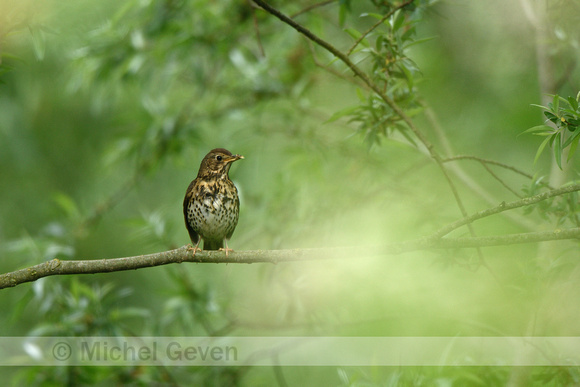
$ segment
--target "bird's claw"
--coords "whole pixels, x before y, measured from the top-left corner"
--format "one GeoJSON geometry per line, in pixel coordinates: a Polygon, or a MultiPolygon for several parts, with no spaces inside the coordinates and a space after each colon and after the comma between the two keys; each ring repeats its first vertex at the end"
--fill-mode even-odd
{"type": "Polygon", "coordinates": [[[229,252],[233,252],[233,249],[227,248],[227,247],[225,248],[219,248],[219,251],[225,251],[226,257],[228,257],[229,253],[229,252]]]}
{"type": "Polygon", "coordinates": [[[195,257],[195,254],[199,251],[204,251],[196,245],[197,246],[191,246],[191,245],[186,249],[189,251],[193,251],[193,257],[195,257]]]}

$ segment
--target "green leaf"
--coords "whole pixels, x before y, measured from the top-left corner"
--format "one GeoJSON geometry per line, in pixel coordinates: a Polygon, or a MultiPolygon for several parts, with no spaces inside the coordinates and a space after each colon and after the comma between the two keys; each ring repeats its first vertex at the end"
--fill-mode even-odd
{"type": "Polygon", "coordinates": [[[380,14],[376,13],[363,13],[359,16],[364,17],[365,17],[369,16],[374,18],[378,20],[384,19],[383,18],[384,16],[380,14]]]}
{"type": "Polygon", "coordinates": [[[405,19],[405,13],[399,10],[396,13],[395,19],[393,25],[393,31],[397,31],[403,26],[405,19]]]}
{"type": "Polygon", "coordinates": [[[418,108],[408,109],[407,108],[406,112],[409,117],[413,117],[419,114],[424,111],[424,107],[416,107],[418,108]]]}
{"type": "Polygon", "coordinates": [[[553,132],[554,129],[551,127],[547,125],[539,125],[530,128],[526,130],[520,134],[541,132],[549,133],[553,132]]]}
{"type": "Polygon", "coordinates": [[[383,35],[379,35],[376,39],[375,44],[375,48],[377,51],[381,51],[382,47],[382,44],[385,39],[383,35]]]}
{"type": "Polygon", "coordinates": [[[350,1],[352,0],[339,0],[339,26],[343,26],[346,19],[347,14],[351,12],[350,1]]]}
{"type": "Polygon", "coordinates": [[[562,112],[570,114],[568,115],[576,116],[578,113],[574,110],[570,109],[566,109],[562,108],[561,111],[562,112]]]}
{"type": "Polygon", "coordinates": [[[553,134],[550,138],[550,142],[549,143],[550,147],[552,147],[556,138],[558,133],[553,134]]]}
{"type": "Polygon", "coordinates": [[[416,147],[417,145],[415,141],[411,136],[409,132],[410,132],[407,128],[399,124],[395,124],[394,127],[397,130],[414,146],[416,147]]]}
{"type": "Polygon", "coordinates": [[[409,89],[412,89],[414,85],[414,79],[412,74],[406,66],[402,65],[401,64],[400,68],[404,74],[408,84],[409,89]]]}
{"type": "Polygon", "coordinates": [[[546,146],[550,140],[551,137],[546,137],[539,147],[535,156],[534,160],[534,164],[536,163],[543,151],[546,146]]]}
{"type": "Polygon", "coordinates": [[[345,116],[347,116],[353,114],[358,109],[358,105],[353,107],[349,107],[344,109],[342,109],[336,112],[328,119],[323,123],[330,123],[335,121],[345,116]]]}
{"type": "Polygon", "coordinates": [[[408,28],[406,32],[401,36],[401,41],[404,42],[411,41],[411,40],[414,35],[416,31],[415,27],[411,27],[413,28],[408,28]]]}
{"type": "MultiPolygon", "coordinates": [[[[356,42],[362,35],[362,33],[356,29],[354,28],[346,28],[345,30],[356,42]]],[[[370,44],[366,38],[364,38],[360,43],[364,45],[366,47],[370,47],[370,44]]]]}
{"type": "Polygon", "coordinates": [[[530,104],[530,106],[538,107],[545,110],[549,110],[551,109],[547,107],[542,105],[534,104],[530,104]]]}
{"type": "Polygon", "coordinates": [[[580,131],[577,131],[573,137],[573,140],[571,141],[571,145],[569,150],[567,158],[567,162],[569,162],[574,154],[580,141],[580,131]]]}
{"type": "Polygon", "coordinates": [[[553,97],[552,104],[553,112],[557,114],[559,110],[559,105],[560,99],[559,95],[555,94],[553,97]]]}
{"type": "Polygon", "coordinates": [[[426,37],[428,38],[418,39],[405,44],[402,48],[407,49],[415,45],[419,44],[435,39],[435,37],[426,37]]]}
{"type": "Polygon", "coordinates": [[[565,148],[571,144],[574,140],[580,136],[580,131],[576,132],[571,136],[564,142],[563,147],[565,148]]]}
{"type": "Polygon", "coordinates": [[[549,111],[545,111],[544,114],[548,120],[549,120],[555,124],[558,125],[560,124],[560,121],[558,117],[549,111]]]}
{"type": "Polygon", "coordinates": [[[356,88],[357,97],[358,97],[361,103],[365,103],[367,99],[364,93],[360,88],[356,88]]]}
{"type": "Polygon", "coordinates": [[[358,39],[363,35],[359,31],[353,28],[346,28],[345,31],[352,37],[356,40],[357,39],[358,39]]]}
{"type": "Polygon", "coordinates": [[[59,192],[55,192],[53,195],[53,199],[56,204],[65,212],[70,219],[79,219],[81,215],[80,211],[77,205],[73,199],[69,196],[63,193],[59,192]]]}
{"type": "Polygon", "coordinates": [[[567,99],[567,101],[572,109],[576,111],[577,109],[578,111],[578,101],[572,97],[570,95],[567,99]]]}
{"type": "Polygon", "coordinates": [[[558,132],[555,137],[555,140],[553,144],[554,149],[554,153],[556,161],[560,169],[562,169],[561,163],[562,149],[561,136],[561,132],[558,132]]]}

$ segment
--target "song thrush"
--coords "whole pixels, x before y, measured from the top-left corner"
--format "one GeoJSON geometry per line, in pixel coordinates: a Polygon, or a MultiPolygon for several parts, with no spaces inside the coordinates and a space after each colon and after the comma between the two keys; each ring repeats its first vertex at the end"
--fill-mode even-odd
{"type": "Polygon", "coordinates": [[[232,235],[238,222],[239,210],[239,201],[237,189],[229,178],[228,173],[232,163],[244,157],[240,155],[234,155],[226,149],[218,148],[210,151],[202,161],[196,178],[192,181],[187,189],[183,204],[183,208],[186,227],[189,233],[191,241],[195,246],[193,249],[195,254],[202,238],[204,242],[204,250],[213,250],[224,249],[227,256],[229,251],[227,241],[232,235]]]}

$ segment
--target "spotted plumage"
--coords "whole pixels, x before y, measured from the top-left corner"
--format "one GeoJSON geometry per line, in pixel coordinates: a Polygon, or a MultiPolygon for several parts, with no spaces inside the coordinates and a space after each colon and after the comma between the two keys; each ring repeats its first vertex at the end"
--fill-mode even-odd
{"type": "Polygon", "coordinates": [[[232,163],[244,157],[240,155],[234,155],[226,149],[220,148],[211,151],[205,156],[201,163],[197,177],[190,183],[184,199],[183,208],[186,227],[189,233],[191,241],[195,245],[194,254],[203,238],[205,250],[212,250],[225,249],[227,255],[230,250],[227,246],[227,241],[232,235],[238,222],[239,210],[239,201],[237,189],[228,175],[232,163]]]}

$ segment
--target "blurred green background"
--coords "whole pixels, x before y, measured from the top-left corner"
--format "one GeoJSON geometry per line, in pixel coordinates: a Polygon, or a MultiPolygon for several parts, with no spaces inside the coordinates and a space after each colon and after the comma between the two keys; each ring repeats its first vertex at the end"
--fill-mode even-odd
{"type": "MultiPolygon", "coordinates": [[[[77,1],[1,0],[0,5],[0,270],[5,273],[52,259],[98,259],[139,255],[179,247],[189,242],[181,209],[184,192],[208,150],[221,146],[246,157],[229,171],[242,196],[240,220],[229,246],[237,250],[379,245],[422,237],[461,217],[444,177],[425,152],[399,136],[382,137],[371,145],[349,119],[330,120],[334,113],[360,103],[351,74],[285,24],[243,2],[223,0],[77,1]]],[[[105,335],[178,336],[231,335],[412,336],[579,335],[578,245],[561,241],[556,245],[520,245],[483,249],[488,267],[481,266],[475,250],[423,251],[391,256],[277,264],[228,265],[184,264],[126,272],[70,277],[52,277],[0,291],[1,335],[105,335]]],[[[443,155],[473,155],[511,165],[537,177],[552,178],[552,157],[547,151],[533,164],[540,138],[520,133],[543,122],[541,112],[529,104],[542,103],[541,72],[537,64],[538,36],[520,1],[439,2],[416,14],[416,39],[433,38],[407,49],[419,69],[414,90],[425,109],[412,119],[443,155]]],[[[269,385],[277,381],[271,369],[179,369],[138,371],[118,368],[67,370],[26,368],[9,373],[16,383],[139,381],[269,385]]],[[[415,380],[452,385],[505,384],[514,377],[510,368],[416,369],[337,369],[331,367],[284,369],[289,386],[315,380],[320,385],[394,385],[415,380]]],[[[554,78],[563,78],[555,94],[576,96],[580,73],[576,70],[579,2],[554,2],[543,16],[551,31],[546,42],[554,78]]],[[[335,2],[295,18],[343,51],[354,41],[343,29],[365,30],[376,21],[362,13],[377,12],[374,1],[335,2]]],[[[469,214],[517,198],[477,163],[468,160],[448,164],[469,214]]],[[[479,236],[554,229],[558,220],[534,212],[514,211],[475,223],[479,236]]],[[[508,170],[493,170],[520,194],[533,182],[508,170]]],[[[575,369],[543,369],[537,372],[553,382],[576,380],[575,369]]],[[[275,1],[274,5],[291,15],[312,3],[275,1]]],[[[570,179],[578,176],[574,158],[566,167],[570,179]]],[[[363,52],[353,55],[365,66],[363,52]]],[[[453,236],[466,236],[465,228],[453,236]]]]}

